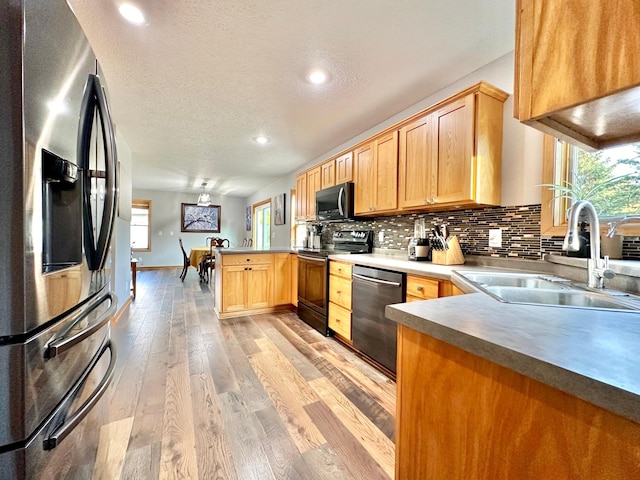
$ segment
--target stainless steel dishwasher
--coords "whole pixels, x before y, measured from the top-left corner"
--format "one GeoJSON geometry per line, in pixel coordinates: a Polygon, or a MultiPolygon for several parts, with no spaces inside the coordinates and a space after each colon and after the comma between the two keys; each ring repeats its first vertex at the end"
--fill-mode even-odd
{"type": "Polygon", "coordinates": [[[352,340],[355,347],[360,351],[393,373],[396,373],[397,324],[385,318],[385,307],[390,304],[401,303],[405,301],[405,274],[374,268],[355,265],[353,269],[352,282],[352,340]]]}

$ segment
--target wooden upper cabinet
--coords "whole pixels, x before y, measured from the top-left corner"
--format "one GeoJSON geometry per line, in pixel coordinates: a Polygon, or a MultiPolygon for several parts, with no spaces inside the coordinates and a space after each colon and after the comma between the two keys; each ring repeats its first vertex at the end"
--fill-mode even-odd
{"type": "Polygon", "coordinates": [[[378,137],[354,151],[354,174],[355,192],[354,209],[356,215],[368,215],[376,213],[392,211],[397,209],[398,154],[398,131],[394,131],[378,137]]]}
{"type": "Polygon", "coordinates": [[[435,184],[433,203],[465,202],[473,200],[474,188],[472,181],[472,176],[474,145],[474,94],[470,94],[448,104],[436,112],[433,119],[437,148],[437,164],[435,168],[435,184]]]}
{"type": "Polygon", "coordinates": [[[640,140],[640,116],[637,107],[640,102],[640,39],[638,31],[640,8],[637,0],[596,0],[589,2],[558,0],[517,0],[516,13],[515,95],[514,116],[523,122],[545,132],[584,147],[600,148],[640,140]]]}
{"type": "Polygon", "coordinates": [[[321,189],[323,189],[336,185],[336,162],[334,158],[325,162],[321,166],[321,189]]]}
{"type": "Polygon", "coordinates": [[[317,166],[307,172],[307,214],[306,218],[309,220],[315,220],[316,216],[316,202],[315,195],[317,191],[321,190],[321,166],[317,166]]]}
{"type": "Polygon", "coordinates": [[[296,180],[296,211],[295,216],[296,220],[305,220],[307,216],[307,176],[306,172],[301,174],[297,175],[296,180]]]}
{"type": "Polygon", "coordinates": [[[353,152],[348,153],[340,156],[335,159],[335,184],[340,184],[352,181],[353,179],[353,152]]]}
{"type": "Polygon", "coordinates": [[[399,208],[414,208],[432,204],[436,195],[435,186],[435,179],[437,160],[437,150],[436,137],[433,130],[434,115],[427,114],[402,127],[399,132],[399,208]]]}
{"type": "Polygon", "coordinates": [[[452,97],[424,115],[402,126],[399,133],[399,186],[398,195],[400,208],[414,210],[448,206],[497,205],[500,201],[501,179],[503,105],[508,95],[504,92],[484,82],[479,83],[452,97]]]}

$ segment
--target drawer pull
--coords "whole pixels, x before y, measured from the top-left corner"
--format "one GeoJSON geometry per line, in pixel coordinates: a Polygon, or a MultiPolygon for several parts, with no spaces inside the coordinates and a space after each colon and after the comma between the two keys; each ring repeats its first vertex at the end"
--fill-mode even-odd
{"type": "Polygon", "coordinates": [[[417,291],[423,292],[422,291],[424,290],[423,286],[417,286],[417,291]]]}

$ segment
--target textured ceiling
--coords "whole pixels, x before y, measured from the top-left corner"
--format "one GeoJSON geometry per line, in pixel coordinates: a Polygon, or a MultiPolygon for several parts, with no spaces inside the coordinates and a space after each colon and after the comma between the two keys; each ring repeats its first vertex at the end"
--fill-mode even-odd
{"type": "Polygon", "coordinates": [[[514,0],[136,0],[150,22],[138,28],[125,22],[116,11],[120,0],[69,0],[99,59],[108,84],[114,118],[133,153],[133,188],[197,192],[204,180],[210,192],[245,197],[446,86],[514,49],[514,0]],[[331,81],[321,87],[307,83],[304,75],[315,65],[330,71],[331,81]],[[272,140],[261,147],[252,140],[261,133],[272,140]]]}

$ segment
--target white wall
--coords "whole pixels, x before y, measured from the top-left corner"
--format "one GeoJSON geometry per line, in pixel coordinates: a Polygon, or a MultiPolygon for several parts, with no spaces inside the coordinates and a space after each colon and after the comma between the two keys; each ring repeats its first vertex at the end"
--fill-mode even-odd
{"type": "Polygon", "coordinates": [[[116,129],[116,138],[119,167],[119,195],[120,203],[116,217],[111,242],[111,258],[112,266],[111,287],[118,298],[118,308],[122,307],[130,295],[130,284],[131,280],[130,265],[130,214],[131,206],[130,202],[131,194],[131,173],[132,159],[131,152],[124,138],[118,129],[116,129]]]}
{"type": "Polygon", "coordinates": [[[140,260],[139,266],[182,266],[182,257],[177,239],[181,236],[188,255],[190,247],[206,245],[206,237],[215,236],[229,239],[232,246],[240,246],[244,237],[251,233],[245,231],[245,198],[211,195],[212,204],[221,206],[220,221],[221,233],[191,233],[181,232],[181,203],[196,203],[197,195],[192,193],[188,193],[133,189],[133,199],[151,200],[151,252],[134,252],[134,256],[140,260]]]}
{"type": "Polygon", "coordinates": [[[291,201],[290,190],[295,187],[295,173],[292,172],[255,193],[247,198],[247,205],[252,205],[273,197],[280,194],[285,193],[285,225],[273,225],[274,211],[271,212],[272,219],[271,232],[271,247],[290,247],[291,213],[291,201]]]}

